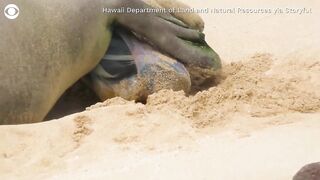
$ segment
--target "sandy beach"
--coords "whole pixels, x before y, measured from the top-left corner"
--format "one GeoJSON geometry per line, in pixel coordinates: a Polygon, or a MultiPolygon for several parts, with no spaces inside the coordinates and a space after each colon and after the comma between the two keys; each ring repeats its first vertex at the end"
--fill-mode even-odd
{"type": "Polygon", "coordinates": [[[298,170],[306,164],[320,161],[320,40],[320,2],[315,0],[264,0],[260,1],[228,0],[221,1],[203,0],[182,0],[193,8],[210,8],[213,12],[200,14],[205,22],[205,31],[207,43],[220,54],[223,64],[223,70],[214,80],[194,95],[186,95],[182,92],[174,92],[170,90],[164,90],[150,96],[145,104],[136,103],[117,98],[88,107],[86,111],[58,119],[36,124],[8,126],[0,126],[0,179],[111,179],[115,180],[130,179],[147,179],[224,180],[268,180],[272,179],[283,180],[291,179],[298,170]],[[270,9],[271,13],[242,12],[237,8],[256,9],[270,9]],[[222,10],[235,8],[235,13],[222,10]]]}

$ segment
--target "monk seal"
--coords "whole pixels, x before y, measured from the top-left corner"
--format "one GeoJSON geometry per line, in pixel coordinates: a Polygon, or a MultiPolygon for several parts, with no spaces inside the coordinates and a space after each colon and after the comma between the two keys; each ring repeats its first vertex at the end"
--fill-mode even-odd
{"type": "MultiPolygon", "coordinates": [[[[144,38],[164,52],[184,63],[206,68],[216,63],[213,59],[218,55],[205,52],[189,44],[203,41],[203,34],[199,31],[185,27],[180,21],[169,14],[147,13],[132,14],[128,13],[116,14],[106,14],[102,12],[102,7],[119,8],[124,7],[137,8],[151,8],[147,4],[139,0],[71,0],[67,1],[59,0],[55,1],[37,0],[26,1],[18,0],[14,2],[20,9],[20,14],[18,18],[12,21],[0,15],[1,26],[0,31],[0,77],[2,78],[0,86],[0,124],[12,124],[40,122],[67,88],[94,68],[103,56],[109,45],[112,35],[112,27],[116,23],[125,27],[144,38]]],[[[4,7],[12,1],[5,0],[0,2],[0,7],[4,7]]]]}

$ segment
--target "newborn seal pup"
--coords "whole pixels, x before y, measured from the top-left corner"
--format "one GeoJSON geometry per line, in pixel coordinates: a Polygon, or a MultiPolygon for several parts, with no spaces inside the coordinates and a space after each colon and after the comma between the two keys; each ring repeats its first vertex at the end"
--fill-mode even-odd
{"type": "Polygon", "coordinates": [[[128,100],[145,101],[147,96],[163,89],[171,89],[175,91],[183,90],[187,93],[190,89],[191,85],[191,79],[189,73],[184,65],[166,55],[161,54],[145,42],[139,40],[131,33],[121,28],[116,28],[109,48],[106,54],[97,67],[88,75],[83,78],[84,82],[97,94],[101,101],[118,96],[128,100]]]}
{"type": "MultiPolygon", "coordinates": [[[[218,56],[214,53],[205,51],[192,45],[193,42],[203,42],[203,35],[200,31],[188,28],[179,20],[167,13],[153,13],[131,14],[127,13],[117,14],[106,14],[102,12],[102,8],[118,8],[122,7],[139,8],[151,7],[142,1],[138,0],[58,0],[54,1],[42,0],[32,0],[28,1],[18,0],[14,2],[20,9],[19,17],[13,20],[7,19],[4,15],[0,16],[0,65],[0,75],[1,79],[0,88],[0,124],[14,124],[40,122],[67,88],[93,69],[99,62],[108,48],[112,35],[112,27],[116,24],[121,25],[148,41],[165,53],[170,55],[183,63],[206,68],[218,67],[219,63],[213,60],[218,56]]],[[[0,7],[3,8],[12,1],[4,0],[0,2],[0,7]]]]}

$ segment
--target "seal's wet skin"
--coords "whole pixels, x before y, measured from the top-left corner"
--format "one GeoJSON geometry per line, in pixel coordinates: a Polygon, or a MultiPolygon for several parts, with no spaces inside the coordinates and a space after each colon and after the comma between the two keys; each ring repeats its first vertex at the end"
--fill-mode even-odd
{"type": "MultiPolygon", "coordinates": [[[[202,47],[194,46],[194,43],[204,43],[203,34],[198,30],[185,27],[193,23],[182,22],[169,14],[146,13],[140,14],[106,14],[102,12],[102,8],[116,8],[120,7],[143,8],[150,6],[139,0],[98,0],[86,1],[82,0],[56,1],[36,0],[26,1],[19,0],[15,1],[21,11],[19,17],[12,21],[0,15],[0,56],[0,75],[1,79],[0,88],[0,124],[12,124],[40,122],[63,93],[73,84],[96,67],[109,47],[112,35],[112,27],[117,24],[122,26],[131,31],[136,35],[144,39],[162,52],[171,56],[186,65],[210,69],[220,68],[220,60],[214,51],[203,51],[202,47]]],[[[0,8],[10,3],[8,0],[0,1],[0,8]]],[[[114,75],[119,75],[108,71],[114,75]]]]}

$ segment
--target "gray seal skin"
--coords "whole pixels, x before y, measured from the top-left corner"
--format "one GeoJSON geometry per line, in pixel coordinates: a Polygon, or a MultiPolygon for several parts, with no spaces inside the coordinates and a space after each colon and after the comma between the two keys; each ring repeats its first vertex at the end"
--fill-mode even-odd
{"type": "Polygon", "coordinates": [[[142,8],[149,7],[144,2],[137,0],[58,0],[54,1],[44,0],[32,0],[28,1],[18,0],[14,1],[2,0],[0,5],[2,9],[8,4],[15,3],[20,9],[20,16],[14,20],[7,19],[4,15],[0,15],[0,75],[1,79],[0,88],[0,124],[15,124],[40,122],[67,88],[93,69],[100,61],[108,47],[112,36],[111,30],[114,23],[122,25],[143,37],[163,51],[184,63],[211,69],[215,63],[214,58],[218,58],[217,54],[208,53],[189,45],[186,41],[197,42],[203,41],[203,34],[197,30],[184,27],[182,22],[167,14],[102,14],[102,8],[116,8],[123,7],[142,8]],[[159,37],[159,32],[163,33],[159,37]]]}

